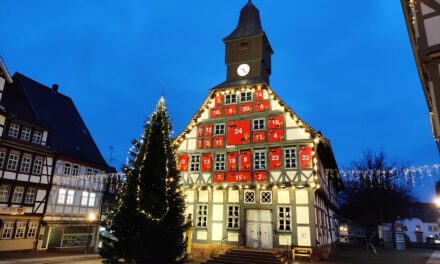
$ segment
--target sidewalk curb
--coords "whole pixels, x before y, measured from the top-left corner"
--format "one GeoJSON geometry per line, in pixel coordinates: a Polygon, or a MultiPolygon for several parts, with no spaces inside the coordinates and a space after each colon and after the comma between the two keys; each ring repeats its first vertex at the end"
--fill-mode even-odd
{"type": "Polygon", "coordinates": [[[45,260],[35,260],[35,258],[27,260],[28,259],[22,259],[8,260],[0,261],[0,264],[16,264],[20,263],[33,264],[49,264],[64,263],[74,261],[78,261],[93,260],[102,258],[98,255],[99,256],[81,257],[75,257],[60,259],[54,259],[50,260],[50,258],[45,260]]]}

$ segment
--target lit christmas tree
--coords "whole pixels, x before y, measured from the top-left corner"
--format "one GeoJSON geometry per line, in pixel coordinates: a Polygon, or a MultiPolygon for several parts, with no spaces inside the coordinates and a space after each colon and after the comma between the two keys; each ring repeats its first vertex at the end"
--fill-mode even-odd
{"type": "Polygon", "coordinates": [[[118,200],[111,215],[104,222],[114,238],[105,240],[100,253],[107,263],[117,263],[117,259],[122,258],[129,263],[182,263],[185,249],[185,243],[183,235],[185,231],[184,204],[184,198],[179,186],[180,177],[176,168],[176,161],[171,136],[171,123],[164,100],[161,98],[152,114],[144,127],[144,132],[140,140],[133,142],[133,147],[130,151],[130,158],[124,169],[125,183],[121,186],[118,200]]]}

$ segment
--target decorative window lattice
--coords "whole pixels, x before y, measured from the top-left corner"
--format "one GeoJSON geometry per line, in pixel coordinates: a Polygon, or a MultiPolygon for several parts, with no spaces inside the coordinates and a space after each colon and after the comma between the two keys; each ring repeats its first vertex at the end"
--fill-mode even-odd
{"type": "Polygon", "coordinates": [[[263,204],[271,204],[272,202],[272,192],[270,191],[261,191],[260,194],[260,202],[263,204]]]}
{"type": "Polygon", "coordinates": [[[255,203],[255,191],[251,190],[246,190],[244,193],[244,202],[247,203],[255,203]]]}

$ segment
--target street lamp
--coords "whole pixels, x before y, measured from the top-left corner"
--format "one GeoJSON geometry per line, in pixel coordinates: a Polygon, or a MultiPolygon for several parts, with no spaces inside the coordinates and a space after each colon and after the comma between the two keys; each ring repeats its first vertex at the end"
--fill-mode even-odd
{"type": "Polygon", "coordinates": [[[87,257],[87,253],[90,241],[90,233],[92,233],[92,224],[97,218],[97,217],[96,213],[92,212],[89,212],[86,217],[90,224],[89,231],[87,234],[87,239],[85,253],[85,257],[87,257]]]}

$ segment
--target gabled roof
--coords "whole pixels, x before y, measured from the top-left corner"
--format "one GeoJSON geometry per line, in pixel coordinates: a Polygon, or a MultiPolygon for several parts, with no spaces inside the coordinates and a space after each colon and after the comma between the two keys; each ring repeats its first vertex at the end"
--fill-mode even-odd
{"type": "Polygon", "coordinates": [[[262,27],[260,18],[259,11],[251,1],[249,0],[247,4],[241,9],[239,21],[237,26],[235,30],[228,36],[223,39],[224,42],[245,37],[250,36],[260,35],[264,33],[262,27]]]}
{"type": "Polygon", "coordinates": [[[64,95],[37,82],[19,73],[15,73],[13,77],[14,83],[6,87],[2,101],[8,113],[13,115],[22,120],[38,126],[48,128],[50,132],[48,139],[48,144],[59,154],[73,158],[82,161],[94,164],[105,169],[107,165],[95,143],[81,116],[70,97],[64,95]]]}

